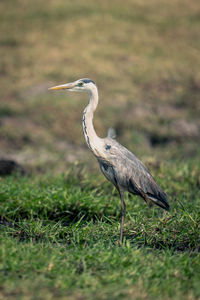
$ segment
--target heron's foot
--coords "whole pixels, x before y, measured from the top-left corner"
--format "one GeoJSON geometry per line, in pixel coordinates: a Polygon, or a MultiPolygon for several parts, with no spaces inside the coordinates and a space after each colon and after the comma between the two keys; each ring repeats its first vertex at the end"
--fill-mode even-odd
{"type": "Polygon", "coordinates": [[[122,245],[123,244],[119,241],[121,240],[118,240],[114,243],[118,246],[121,247],[122,245]]]}

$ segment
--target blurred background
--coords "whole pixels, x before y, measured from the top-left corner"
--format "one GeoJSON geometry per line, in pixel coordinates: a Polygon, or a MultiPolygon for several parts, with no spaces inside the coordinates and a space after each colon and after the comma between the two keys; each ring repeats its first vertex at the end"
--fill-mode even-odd
{"type": "Polygon", "coordinates": [[[158,165],[162,162],[175,161],[195,158],[199,153],[200,127],[199,109],[200,81],[200,6],[197,0],[147,0],[106,1],[78,0],[68,1],[11,0],[0,2],[0,92],[0,159],[13,159],[25,168],[37,171],[63,172],[71,164],[78,161],[83,162],[89,168],[96,168],[96,164],[84,141],[81,122],[82,112],[88,101],[88,96],[85,94],[48,91],[48,87],[72,81],[84,77],[88,77],[95,81],[99,89],[100,102],[94,118],[95,128],[100,137],[106,136],[108,127],[113,127],[117,134],[117,140],[126,146],[147,164],[158,165]]]}

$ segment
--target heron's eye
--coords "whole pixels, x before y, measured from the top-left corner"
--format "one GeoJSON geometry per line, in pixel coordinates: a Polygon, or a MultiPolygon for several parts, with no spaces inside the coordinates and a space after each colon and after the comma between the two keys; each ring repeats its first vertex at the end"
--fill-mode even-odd
{"type": "Polygon", "coordinates": [[[80,82],[78,84],[79,87],[83,86],[83,84],[84,83],[80,82]]]}

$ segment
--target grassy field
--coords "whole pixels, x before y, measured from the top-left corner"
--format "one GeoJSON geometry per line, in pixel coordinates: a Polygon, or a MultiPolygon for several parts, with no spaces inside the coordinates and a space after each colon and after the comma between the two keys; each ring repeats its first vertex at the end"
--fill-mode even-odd
{"type": "Polygon", "coordinates": [[[200,278],[200,259],[199,252],[200,248],[199,225],[200,220],[199,183],[197,164],[193,161],[179,165],[178,176],[176,167],[171,163],[156,171],[157,175],[165,174],[165,180],[159,179],[162,185],[169,194],[173,195],[171,212],[167,213],[158,208],[149,209],[139,198],[126,197],[127,209],[127,215],[125,229],[125,241],[122,247],[118,247],[120,212],[120,202],[115,191],[111,189],[109,184],[102,182],[101,178],[92,179],[80,172],[75,175],[73,170],[64,176],[39,176],[21,178],[15,177],[10,177],[1,181],[1,207],[0,211],[1,219],[1,259],[0,267],[1,299],[127,299],[196,299],[200,298],[199,282],[200,278]],[[108,197],[112,197],[110,205],[104,210],[108,197]]]}
{"type": "Polygon", "coordinates": [[[197,0],[148,0],[131,0],[110,2],[106,1],[77,0],[71,1],[10,0],[0,2],[0,158],[13,158],[27,171],[25,177],[18,174],[0,179],[0,299],[69,299],[74,300],[91,299],[200,299],[200,190],[200,162],[199,158],[200,122],[200,41],[199,37],[200,9],[197,0]],[[81,115],[88,98],[83,94],[49,93],[48,87],[78,79],[86,76],[96,81],[99,88],[100,101],[94,122],[98,134],[103,137],[110,126],[116,129],[118,141],[128,147],[147,165],[158,182],[169,196],[171,211],[165,212],[155,207],[149,209],[141,199],[126,194],[127,212],[125,227],[125,240],[123,246],[119,247],[120,202],[117,193],[99,172],[97,164],[85,145],[81,127],[81,115]],[[105,208],[108,198],[112,198],[110,204],[105,208]]]}

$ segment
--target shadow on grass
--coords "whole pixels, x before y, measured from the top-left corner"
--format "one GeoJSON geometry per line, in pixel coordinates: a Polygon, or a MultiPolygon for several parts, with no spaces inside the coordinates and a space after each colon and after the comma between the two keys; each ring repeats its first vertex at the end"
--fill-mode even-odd
{"type": "Polygon", "coordinates": [[[193,241],[191,236],[185,237],[182,241],[170,239],[172,238],[170,236],[168,240],[162,240],[160,236],[160,238],[156,238],[151,235],[147,237],[145,233],[143,237],[139,234],[134,234],[136,235],[125,235],[126,239],[130,244],[135,245],[139,248],[150,248],[160,250],[170,250],[176,252],[190,252],[191,256],[194,253],[199,253],[200,251],[200,239],[193,241]]]}
{"type": "MultiPolygon", "coordinates": [[[[120,213],[118,212],[110,213],[109,211],[102,213],[102,211],[92,210],[86,207],[79,209],[78,208],[66,207],[66,212],[49,212],[47,216],[46,220],[42,219],[42,225],[44,228],[41,232],[32,230],[31,229],[32,224],[29,223],[27,230],[26,221],[31,221],[27,218],[20,219],[25,221],[25,223],[20,223],[20,220],[9,220],[0,217],[0,225],[6,228],[6,227],[12,229],[9,234],[14,238],[17,238],[19,242],[31,242],[35,243],[42,242],[53,242],[70,245],[73,235],[73,228],[71,231],[65,230],[68,226],[81,224],[81,228],[85,226],[89,222],[95,225],[100,221],[104,223],[108,223],[112,225],[112,222],[120,222],[120,213]],[[51,239],[49,231],[45,231],[45,227],[47,224],[51,226],[52,221],[52,228],[59,221],[63,230],[57,232],[55,238],[51,239]]],[[[139,225],[136,229],[134,234],[130,234],[130,229],[125,230],[124,235],[125,241],[124,245],[129,245],[134,248],[140,249],[140,248],[164,250],[168,250],[176,252],[188,252],[191,254],[200,252],[200,239],[195,231],[186,235],[181,235],[174,239],[174,228],[170,227],[167,234],[163,235],[161,230],[155,234],[155,228],[151,227],[148,231],[142,232],[139,225]]],[[[86,241],[84,238],[79,241],[79,245],[85,245],[86,241]]],[[[91,243],[95,243],[94,242],[91,236],[91,243]]],[[[87,245],[91,244],[87,239],[87,245]]],[[[37,221],[40,219],[36,218],[33,220],[37,221]]],[[[102,231],[102,240],[104,235],[102,231]]],[[[116,241],[119,237],[116,235],[116,241]]]]}
{"type": "Polygon", "coordinates": [[[10,234],[12,236],[18,238],[19,242],[27,242],[31,240],[32,242],[51,241],[51,238],[48,238],[48,232],[45,232],[45,226],[49,225],[53,227],[54,225],[59,223],[63,229],[61,230],[61,234],[57,233],[56,232],[56,236],[61,243],[66,243],[66,237],[68,237],[68,244],[70,244],[70,238],[73,232],[69,233],[65,228],[75,225],[75,226],[81,223],[81,226],[84,226],[91,221],[93,225],[101,221],[104,223],[112,224],[111,219],[118,222],[118,219],[120,219],[120,212],[112,210],[112,212],[106,211],[105,212],[104,208],[97,210],[96,208],[92,209],[91,207],[85,206],[77,206],[67,205],[61,210],[59,206],[44,213],[42,210],[38,210],[31,217],[29,211],[21,210],[16,217],[16,215],[11,218],[8,218],[4,216],[0,216],[0,226],[11,229],[10,234]],[[33,232],[35,231],[30,229],[34,227],[35,222],[40,222],[44,228],[43,233],[37,232],[33,232]]]}

